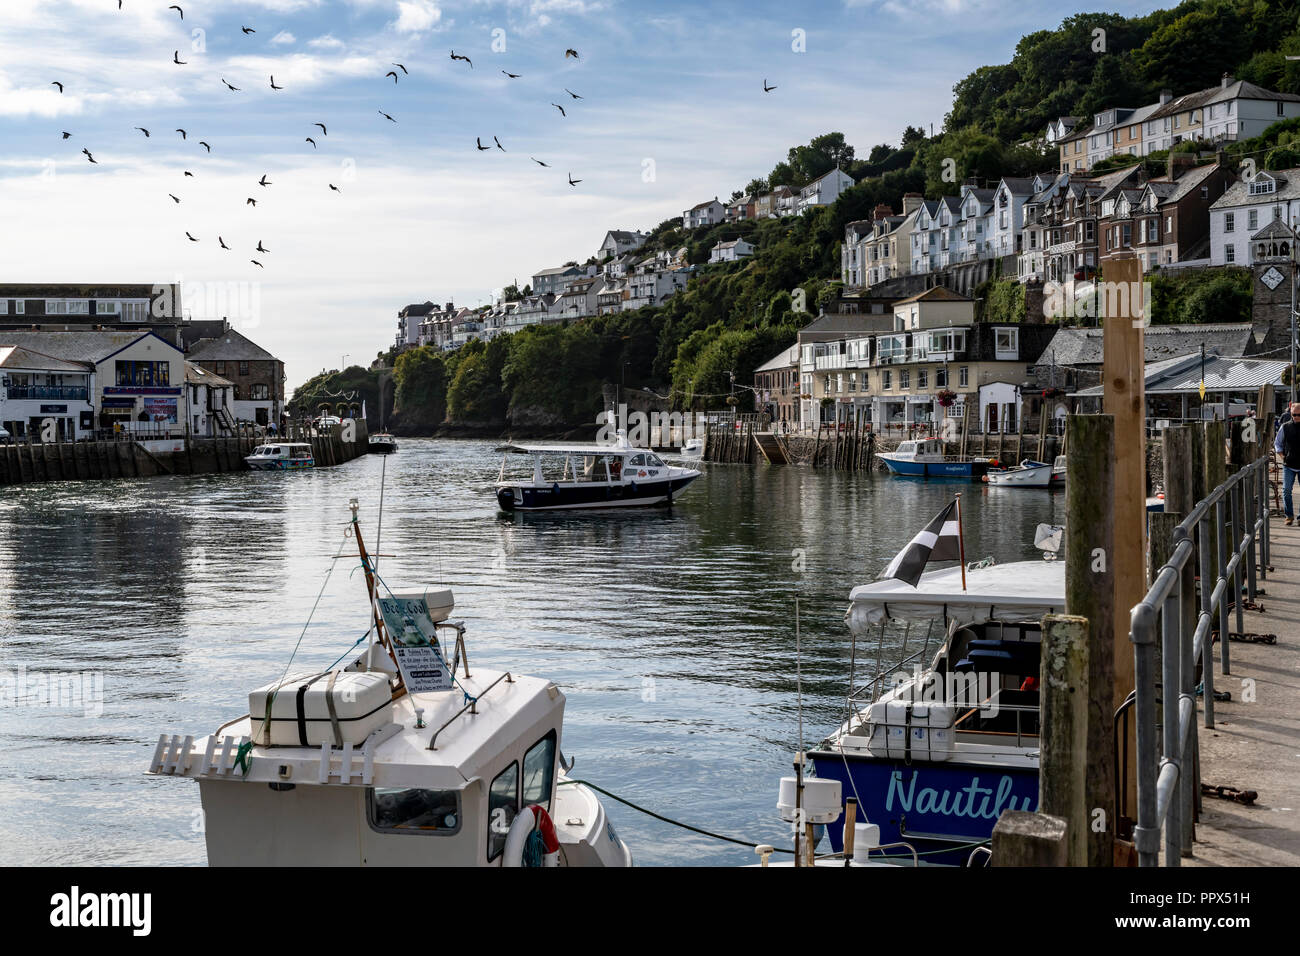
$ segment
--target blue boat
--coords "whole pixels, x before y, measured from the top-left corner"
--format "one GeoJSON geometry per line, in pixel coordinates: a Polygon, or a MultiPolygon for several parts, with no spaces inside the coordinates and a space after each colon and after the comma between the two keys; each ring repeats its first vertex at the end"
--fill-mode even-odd
{"type": "MultiPolygon", "coordinates": [[[[890,653],[886,646],[902,642],[898,662],[889,667],[877,665],[871,681],[849,690],[847,719],[810,754],[816,776],[841,781],[843,796],[858,798],[858,821],[878,825],[881,844],[908,843],[929,863],[965,865],[976,845],[990,839],[999,814],[1008,809],[1033,811],[1037,807],[1039,755],[1038,674],[1042,616],[1064,610],[1064,561],[1029,561],[967,569],[964,590],[959,566],[924,574],[916,587],[892,578],[861,586],[852,591],[849,618],[857,660],[860,640],[868,639],[878,662],[890,653]]],[[[826,828],[833,852],[843,851],[843,816],[826,828]]]]}
{"type": "Polygon", "coordinates": [[[902,441],[895,451],[876,455],[894,475],[910,477],[940,478],[979,481],[995,463],[991,458],[951,456],[944,454],[943,441],[937,438],[902,441]]]}
{"type": "Polygon", "coordinates": [[[509,443],[496,449],[507,454],[495,489],[499,506],[505,512],[626,508],[670,505],[702,472],[692,468],[668,465],[651,450],[631,446],[621,439],[618,444],[582,443],[543,445],[509,443]],[[511,453],[532,456],[531,476],[511,480],[506,477],[506,463],[511,453]]]}

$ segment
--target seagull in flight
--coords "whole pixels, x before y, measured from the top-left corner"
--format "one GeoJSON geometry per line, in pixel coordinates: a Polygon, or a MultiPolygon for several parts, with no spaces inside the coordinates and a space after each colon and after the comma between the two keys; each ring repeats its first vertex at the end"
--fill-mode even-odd
{"type": "Polygon", "coordinates": [[[188,171],[184,171],[183,174],[185,177],[189,177],[193,178],[193,176],[192,172],[188,171]]]}
{"type": "Polygon", "coordinates": [[[175,131],[182,135],[183,140],[187,139],[187,134],[185,130],[178,127],[175,131]]]}
{"type": "Polygon", "coordinates": [[[573,99],[579,99],[583,98],[581,95],[574,93],[566,88],[565,87],[565,92],[569,94],[573,99]]]}
{"type": "Polygon", "coordinates": [[[239,92],[240,88],[234,86],[227,81],[222,76],[221,80],[230,90],[239,92]]]}
{"type": "Polygon", "coordinates": [[[570,48],[565,50],[565,58],[571,57],[576,59],[580,59],[578,52],[574,49],[570,48]]]}
{"type": "Polygon", "coordinates": [[[150,137],[150,133],[147,129],[140,127],[133,128],[140,131],[148,138],[150,137]]]}
{"type": "Polygon", "coordinates": [[[182,8],[178,5],[172,5],[167,8],[176,10],[179,14],[182,21],[184,20],[184,13],[182,8]]]}
{"type": "Polygon", "coordinates": [[[219,244],[221,248],[229,251],[229,247],[225,244],[223,239],[219,234],[219,244]]]}
{"type": "Polygon", "coordinates": [[[250,262],[260,268],[264,268],[263,264],[256,260],[251,260],[250,258],[250,262]]]}
{"type": "Polygon", "coordinates": [[[72,134],[66,131],[62,131],[62,139],[67,140],[72,134]]]}
{"type": "Polygon", "coordinates": [[[518,74],[514,74],[507,71],[503,69],[501,72],[510,78],[518,78],[522,75],[518,74]]]}
{"type": "Polygon", "coordinates": [[[205,146],[206,151],[210,154],[211,150],[210,146],[207,142],[203,141],[199,141],[199,145],[205,146]]]}
{"type": "Polygon", "coordinates": [[[186,230],[186,235],[188,239],[192,242],[198,242],[201,241],[194,237],[186,230]]]}
{"type": "Polygon", "coordinates": [[[403,64],[395,62],[391,64],[398,67],[403,71],[403,74],[409,75],[409,71],[407,69],[403,64]]]}
{"type": "Polygon", "coordinates": [[[328,184],[330,190],[341,193],[341,189],[333,184],[328,184]]]}
{"type": "Polygon", "coordinates": [[[250,197],[246,199],[246,205],[251,205],[256,207],[257,202],[254,198],[250,197]]]}
{"type": "Polygon", "coordinates": [[[260,253],[268,253],[270,250],[265,249],[260,239],[255,250],[260,253]]]}
{"type": "Polygon", "coordinates": [[[769,86],[764,77],[763,84],[763,88],[764,92],[770,92],[776,89],[776,86],[769,86]]]}
{"type": "Polygon", "coordinates": [[[500,143],[498,138],[494,134],[493,137],[494,141],[498,149],[502,151],[506,151],[504,147],[500,143]]]}
{"type": "Polygon", "coordinates": [[[395,85],[398,81],[398,74],[394,71],[388,71],[385,75],[386,77],[389,76],[393,77],[395,85]]]}
{"type": "Polygon", "coordinates": [[[549,168],[551,164],[548,164],[542,161],[530,156],[530,159],[539,165],[545,167],[549,168]]]}
{"type": "Polygon", "coordinates": [[[273,184],[266,178],[266,174],[264,174],[259,181],[259,185],[265,187],[273,184]]]}
{"type": "Polygon", "coordinates": [[[280,90],[284,87],[275,85],[273,74],[270,77],[270,83],[271,89],[276,90],[280,90]]]}
{"type": "Polygon", "coordinates": [[[61,95],[64,91],[64,84],[58,81],[52,81],[51,85],[57,86],[61,95]]]}
{"type": "Polygon", "coordinates": [[[313,148],[318,148],[315,140],[311,137],[305,138],[305,142],[313,144],[313,148]]]}
{"type": "Polygon", "coordinates": [[[476,138],[477,149],[480,151],[489,150],[492,148],[481,145],[481,138],[477,137],[476,138]]]}
{"type": "Polygon", "coordinates": [[[325,125],[321,123],[315,123],[313,124],[321,129],[323,135],[327,135],[327,131],[325,125]]]}
{"type": "Polygon", "coordinates": [[[386,113],[381,110],[377,111],[387,119],[395,123],[398,122],[390,115],[386,113]]]}
{"type": "Polygon", "coordinates": [[[571,186],[575,186],[583,180],[573,180],[571,173],[568,174],[568,181],[571,186]]]}
{"type": "Polygon", "coordinates": [[[242,32],[246,35],[255,33],[256,31],[255,29],[247,27],[241,27],[242,32]]]}
{"type": "Polygon", "coordinates": [[[82,152],[86,155],[90,163],[97,164],[97,162],[93,156],[87,148],[83,148],[82,152]]]}
{"type": "Polygon", "coordinates": [[[174,63],[177,65],[187,65],[188,61],[179,61],[179,50],[174,50],[174,63]]]}
{"type": "Polygon", "coordinates": [[[167,194],[173,199],[175,203],[180,204],[181,200],[173,194],[167,194]]]}
{"type": "Polygon", "coordinates": [[[472,69],[472,62],[468,56],[455,54],[454,50],[452,50],[450,56],[451,59],[456,60],[462,60],[468,63],[472,69]]]}
{"type": "Polygon", "coordinates": [[[559,104],[551,103],[551,105],[561,112],[562,116],[567,116],[567,114],[563,107],[559,104]]]}

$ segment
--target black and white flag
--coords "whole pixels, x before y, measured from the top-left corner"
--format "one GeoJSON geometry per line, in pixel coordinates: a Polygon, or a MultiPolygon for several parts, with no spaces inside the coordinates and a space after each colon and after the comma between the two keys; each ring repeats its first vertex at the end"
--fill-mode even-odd
{"type": "Polygon", "coordinates": [[[959,522],[956,516],[957,500],[942,511],[899,552],[878,578],[896,578],[916,587],[928,561],[960,560],[961,551],[959,522]]]}

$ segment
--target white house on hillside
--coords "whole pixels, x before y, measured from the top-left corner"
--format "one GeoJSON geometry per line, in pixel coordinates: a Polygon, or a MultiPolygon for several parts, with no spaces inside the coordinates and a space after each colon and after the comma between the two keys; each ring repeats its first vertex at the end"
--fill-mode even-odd
{"type": "Polygon", "coordinates": [[[1256,258],[1252,240],[1275,221],[1294,229],[1300,222],[1300,169],[1258,172],[1251,182],[1238,181],[1210,206],[1210,259],[1212,265],[1252,266],[1256,258]]]}
{"type": "Polygon", "coordinates": [[[742,239],[725,242],[719,242],[712,248],[709,263],[733,262],[753,254],[756,247],[742,239]]]}
{"type": "Polygon", "coordinates": [[[605,235],[596,253],[597,260],[603,260],[611,256],[618,256],[640,248],[646,240],[647,236],[640,232],[636,232],[620,230],[610,230],[605,235]]]}
{"type": "Polygon", "coordinates": [[[828,205],[836,200],[840,194],[855,184],[853,179],[837,167],[800,189],[797,211],[801,213],[815,206],[828,205]]]}
{"type": "Polygon", "coordinates": [[[725,214],[725,207],[715,196],[714,199],[700,203],[683,213],[683,228],[691,229],[703,226],[715,225],[722,222],[725,214]]]}

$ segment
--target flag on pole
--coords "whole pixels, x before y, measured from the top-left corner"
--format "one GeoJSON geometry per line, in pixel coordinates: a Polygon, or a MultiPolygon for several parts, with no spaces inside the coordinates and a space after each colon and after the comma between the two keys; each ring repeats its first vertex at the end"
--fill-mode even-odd
{"type": "Polygon", "coordinates": [[[958,504],[955,500],[942,511],[899,552],[879,577],[900,579],[915,587],[919,581],[927,563],[933,561],[961,560],[960,525],[955,513],[958,504]]]}

